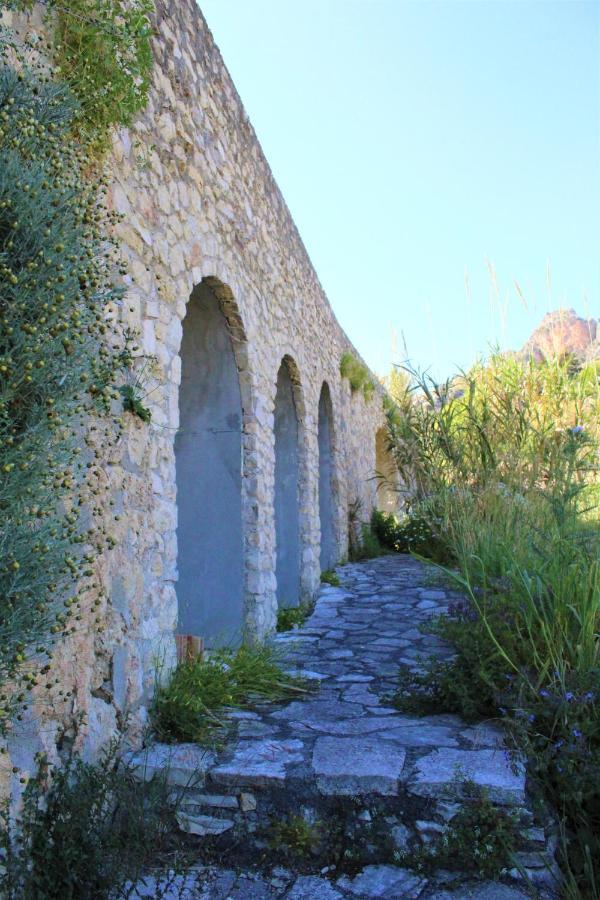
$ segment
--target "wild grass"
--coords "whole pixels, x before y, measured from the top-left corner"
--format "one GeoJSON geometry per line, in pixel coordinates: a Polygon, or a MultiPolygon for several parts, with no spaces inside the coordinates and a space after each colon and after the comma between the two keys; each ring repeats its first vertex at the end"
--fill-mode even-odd
{"type": "MultiPolygon", "coordinates": [[[[17,822],[11,821],[6,807],[0,817],[0,846],[2,850],[2,866],[0,870],[0,895],[7,900],[50,900],[54,897],[69,900],[114,900],[131,896],[133,886],[149,870],[165,872],[164,883],[167,889],[171,873],[181,872],[192,863],[191,853],[179,835],[176,820],[178,802],[168,781],[168,771],[140,783],[119,758],[117,744],[111,744],[97,765],[73,757],[63,768],[51,769],[44,757],[38,759],[38,771],[28,782],[17,822]]],[[[174,896],[169,890],[156,892],[157,897],[174,896]]]]}
{"type": "Polygon", "coordinates": [[[462,586],[467,602],[456,607],[452,618],[440,621],[437,628],[452,641],[458,654],[455,663],[432,664],[427,674],[402,683],[397,702],[456,710],[472,718],[478,715],[504,715],[515,746],[528,753],[530,776],[564,822],[562,856],[567,897],[600,897],[600,642],[600,527],[597,477],[600,442],[599,366],[593,363],[580,370],[569,360],[542,364],[498,356],[440,387],[418,372],[411,372],[416,395],[388,416],[391,448],[405,483],[412,485],[411,513],[427,519],[436,547],[428,556],[447,561],[455,571],[445,570],[462,586]]]}
{"type": "Polygon", "coordinates": [[[311,609],[308,605],[301,604],[296,607],[282,607],[278,609],[276,630],[279,632],[286,632],[302,625],[310,615],[311,609]]]}
{"type": "Polygon", "coordinates": [[[346,352],[342,354],[340,362],[340,374],[349,381],[352,394],[362,392],[366,403],[370,400],[375,388],[368,369],[350,352],[346,352]]]}
{"type": "Polygon", "coordinates": [[[441,869],[474,875],[480,878],[496,879],[512,865],[513,855],[518,846],[520,821],[515,811],[503,810],[493,803],[485,791],[468,779],[461,786],[464,803],[456,814],[430,844],[421,846],[414,850],[396,854],[396,860],[399,865],[427,874],[433,873],[441,869]]]}
{"type": "Polygon", "coordinates": [[[320,579],[321,583],[325,583],[335,587],[340,586],[340,578],[333,569],[329,570],[330,569],[321,572],[320,579]]]}
{"type": "Polygon", "coordinates": [[[304,680],[287,675],[281,667],[276,651],[268,644],[242,645],[237,651],[226,649],[213,652],[207,657],[182,662],[175,668],[166,684],[157,686],[151,713],[152,724],[157,737],[168,742],[185,741],[212,742],[224,736],[230,726],[225,712],[232,708],[250,708],[258,702],[266,700],[277,701],[304,696],[309,691],[304,680]]]}

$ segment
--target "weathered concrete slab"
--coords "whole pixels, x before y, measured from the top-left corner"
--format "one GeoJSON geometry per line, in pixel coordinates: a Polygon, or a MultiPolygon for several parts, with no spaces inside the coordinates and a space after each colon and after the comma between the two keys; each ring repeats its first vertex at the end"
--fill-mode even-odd
{"type": "Polygon", "coordinates": [[[296,881],[291,889],[285,896],[286,900],[340,900],[344,895],[334,888],[326,879],[314,876],[301,876],[296,881]]]}
{"type": "Polygon", "coordinates": [[[390,728],[381,732],[381,737],[386,740],[392,740],[406,747],[432,746],[437,747],[458,747],[459,744],[454,730],[448,727],[429,724],[425,721],[420,724],[396,725],[396,719],[389,718],[390,728]]]}
{"type": "Polygon", "coordinates": [[[403,900],[415,900],[420,897],[427,884],[425,879],[407,870],[393,866],[385,865],[378,866],[368,866],[358,875],[352,879],[346,877],[339,880],[337,884],[352,895],[363,898],[403,898],[403,900]]]}
{"type": "Polygon", "coordinates": [[[322,737],[317,739],[314,746],[312,764],[316,776],[319,790],[326,795],[350,796],[372,793],[386,795],[397,794],[406,756],[404,749],[387,744],[383,744],[380,740],[367,737],[353,738],[322,737]]]}
{"type": "Polygon", "coordinates": [[[342,719],[358,717],[362,714],[362,706],[354,703],[331,701],[303,701],[293,702],[282,709],[273,713],[270,718],[278,720],[282,719],[306,721],[311,723],[328,720],[336,721],[342,719]]]}
{"type": "Polygon", "coordinates": [[[486,789],[491,799],[500,804],[513,804],[522,805],[525,801],[525,773],[515,774],[503,751],[490,749],[472,750],[461,750],[445,748],[433,751],[416,762],[416,773],[409,785],[409,789],[412,793],[422,796],[446,798],[452,799],[461,796],[461,782],[467,779],[486,789]]]}
{"type": "Polygon", "coordinates": [[[189,834],[201,836],[216,835],[220,835],[234,827],[234,821],[205,815],[194,815],[183,812],[177,813],[177,822],[181,830],[189,834]]]}
{"type": "Polygon", "coordinates": [[[266,786],[283,785],[286,775],[286,768],[289,764],[302,761],[304,744],[301,740],[293,739],[283,740],[268,739],[264,740],[240,742],[235,748],[231,759],[216,766],[211,770],[210,777],[215,783],[225,785],[239,785],[266,786]]]}
{"type": "Polygon", "coordinates": [[[205,774],[215,763],[216,754],[211,750],[192,743],[170,744],[156,743],[136,753],[132,753],[125,757],[125,761],[132,769],[135,775],[142,780],[148,781],[157,775],[165,776],[169,784],[193,787],[197,784],[203,782],[205,774]]]}

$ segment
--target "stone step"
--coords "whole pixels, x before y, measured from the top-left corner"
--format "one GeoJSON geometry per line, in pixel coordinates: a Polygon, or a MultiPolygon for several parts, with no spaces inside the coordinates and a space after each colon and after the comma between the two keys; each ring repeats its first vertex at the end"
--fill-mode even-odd
{"type": "MultiPolygon", "coordinates": [[[[178,825],[187,834],[211,841],[238,866],[251,865],[254,858],[277,861],[280,851],[270,844],[283,828],[315,833],[315,840],[308,852],[317,869],[331,863],[332,834],[367,867],[387,867],[401,855],[435,842],[468,799],[466,784],[481,786],[498,809],[516,811],[521,824],[521,838],[511,874],[517,879],[522,870],[532,884],[545,889],[555,872],[553,835],[537,824],[527,798],[524,771],[515,771],[498,744],[498,733],[496,728],[471,728],[460,723],[462,741],[469,743],[469,749],[439,746],[440,742],[452,743],[456,736],[454,717],[430,717],[418,720],[396,714],[396,720],[375,735],[316,737],[309,752],[300,739],[245,739],[213,757],[195,745],[181,745],[177,748],[157,744],[131,759],[139,776],[147,778],[167,764],[166,775],[179,797],[178,825]]],[[[347,876],[344,889],[352,893],[354,882],[347,876]]],[[[384,876],[394,883],[393,872],[384,876]]]]}

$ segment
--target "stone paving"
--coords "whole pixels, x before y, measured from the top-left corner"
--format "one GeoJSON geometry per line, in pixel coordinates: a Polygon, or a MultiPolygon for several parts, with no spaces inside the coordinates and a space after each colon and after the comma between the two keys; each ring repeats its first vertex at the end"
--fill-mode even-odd
{"type": "Polygon", "coordinates": [[[204,772],[202,791],[193,790],[180,815],[182,829],[201,836],[236,834],[237,845],[250,847],[256,860],[265,846],[263,824],[298,814],[309,822],[325,822],[332,831],[342,819],[359,857],[370,864],[352,878],[320,856],[316,871],[295,876],[289,867],[236,875],[235,870],[247,865],[243,856],[226,867],[191,875],[183,896],[224,898],[279,897],[291,898],[386,897],[426,898],[477,897],[486,900],[508,900],[529,896],[528,888],[497,884],[455,884],[456,876],[443,873],[432,881],[391,863],[393,853],[378,858],[378,848],[387,840],[400,853],[432,840],[459,809],[465,778],[485,788],[497,806],[519,810],[523,824],[523,846],[517,862],[545,896],[552,896],[548,834],[534,820],[527,799],[524,771],[515,773],[502,748],[502,732],[493,722],[471,727],[454,715],[433,715],[420,718],[401,714],[389,704],[400,664],[418,668],[420,656],[451,657],[451,651],[439,638],[418,629],[430,616],[444,613],[462,595],[432,584],[426,567],[409,557],[396,555],[339,568],[341,587],[322,586],[314,612],[302,628],[275,637],[291,671],[319,682],[319,689],[304,700],[235,714],[238,735],[219,754],[190,744],[170,749],[161,744],[137,761],[150,772],[170,758],[172,780],[182,785],[193,773],[204,772]]]}

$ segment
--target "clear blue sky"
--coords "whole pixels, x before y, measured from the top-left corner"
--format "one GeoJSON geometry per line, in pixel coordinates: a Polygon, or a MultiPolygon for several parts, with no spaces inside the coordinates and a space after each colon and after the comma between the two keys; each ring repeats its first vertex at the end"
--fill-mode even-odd
{"type": "Polygon", "coordinates": [[[456,365],[465,366],[492,344],[518,349],[547,310],[570,305],[581,314],[600,315],[600,2],[531,2],[364,0],[199,0],[338,319],[370,365],[379,373],[404,356],[402,334],[413,361],[443,376],[456,365]],[[527,308],[513,287],[519,281],[527,308]],[[486,259],[494,266],[496,283],[490,277],[486,259]]]}

